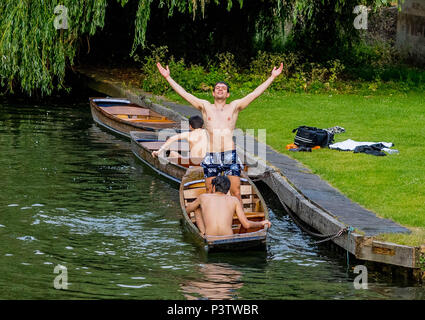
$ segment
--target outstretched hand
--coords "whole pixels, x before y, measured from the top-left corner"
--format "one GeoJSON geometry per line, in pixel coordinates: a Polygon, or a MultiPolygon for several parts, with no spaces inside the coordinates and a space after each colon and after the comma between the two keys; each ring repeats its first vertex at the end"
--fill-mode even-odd
{"type": "Polygon", "coordinates": [[[170,76],[170,71],[168,66],[167,64],[166,68],[162,67],[162,66],[158,61],[157,66],[159,71],[164,78],[166,78],[170,76]]]}
{"type": "Polygon", "coordinates": [[[279,68],[274,67],[271,74],[272,74],[273,77],[276,77],[280,75],[283,69],[283,64],[282,62],[279,68]]]}

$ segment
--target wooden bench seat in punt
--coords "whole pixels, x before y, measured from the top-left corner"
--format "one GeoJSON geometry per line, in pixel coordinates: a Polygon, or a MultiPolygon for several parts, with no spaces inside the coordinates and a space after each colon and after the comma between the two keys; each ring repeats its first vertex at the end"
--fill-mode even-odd
{"type": "Polygon", "coordinates": [[[261,201],[260,200],[258,196],[254,191],[251,185],[241,185],[240,189],[242,201],[244,209],[244,211],[262,211],[261,201]]]}
{"type": "Polygon", "coordinates": [[[243,226],[240,224],[236,224],[232,225],[232,230],[234,234],[242,234],[246,233],[255,232],[260,230],[263,228],[251,228],[247,229],[241,228],[243,226]]]}
{"type": "Polygon", "coordinates": [[[144,108],[135,107],[127,106],[112,106],[110,107],[102,107],[102,109],[106,112],[110,114],[117,115],[132,115],[149,116],[150,114],[150,109],[144,108]]]}
{"type": "MultiPolygon", "coordinates": [[[[206,191],[205,187],[201,187],[199,188],[195,188],[185,189],[184,192],[184,196],[185,200],[194,200],[200,195],[206,192],[206,191]]],[[[241,185],[241,195],[252,195],[252,187],[249,185],[241,185]]],[[[245,199],[245,201],[249,200],[250,199],[245,199]]]]}
{"type": "Polygon", "coordinates": [[[135,121],[130,119],[125,119],[126,121],[129,120],[132,124],[133,122],[136,126],[138,125],[145,126],[155,130],[170,129],[179,129],[177,123],[170,121],[172,122],[161,122],[163,123],[155,122],[147,122],[143,120],[139,120],[135,121]]]}
{"type": "MultiPolygon", "coordinates": [[[[254,193],[253,194],[253,189],[251,185],[241,185],[240,189],[241,193],[242,201],[244,205],[257,205],[257,204],[259,200],[258,196],[254,193]]],[[[196,199],[199,195],[205,192],[204,182],[203,184],[202,182],[202,187],[198,188],[194,188],[186,189],[184,191],[184,196],[185,200],[192,200],[196,199]]],[[[257,210],[251,210],[254,211],[259,211],[257,210]]]]}
{"type": "MultiPolygon", "coordinates": [[[[265,216],[264,212],[245,212],[245,216],[246,216],[248,220],[255,221],[260,221],[264,220],[265,216]]],[[[236,214],[234,214],[232,224],[240,224],[239,220],[236,214]]],[[[190,215],[191,217],[192,222],[196,222],[193,211],[190,215]]]]}
{"type": "Polygon", "coordinates": [[[206,188],[204,187],[200,187],[202,188],[193,188],[184,190],[184,198],[186,203],[189,202],[191,202],[199,197],[199,195],[200,195],[206,192],[206,188]],[[187,200],[192,200],[190,201],[187,200]]]}
{"type": "MultiPolygon", "coordinates": [[[[165,142],[161,141],[152,141],[148,142],[141,142],[141,145],[145,148],[150,150],[153,151],[159,150],[161,147],[165,142]]],[[[189,151],[189,144],[186,142],[175,142],[170,145],[168,150],[177,151],[189,151]]]]}
{"type": "Polygon", "coordinates": [[[138,123],[139,122],[144,123],[155,124],[162,125],[167,124],[174,123],[176,122],[165,117],[157,118],[158,117],[153,118],[149,117],[150,118],[130,118],[128,119],[129,121],[138,123]]]}
{"type": "Polygon", "coordinates": [[[200,166],[201,161],[202,163],[203,158],[186,158],[188,157],[181,158],[183,157],[177,158],[171,158],[169,157],[168,159],[169,161],[180,165],[185,167],[194,166],[200,166]]]}
{"type": "MultiPolygon", "coordinates": [[[[264,220],[265,215],[264,212],[245,212],[245,216],[246,216],[248,220],[259,221],[264,220]]],[[[235,220],[239,221],[238,218],[236,214],[234,214],[233,218],[234,222],[235,220]]]]}

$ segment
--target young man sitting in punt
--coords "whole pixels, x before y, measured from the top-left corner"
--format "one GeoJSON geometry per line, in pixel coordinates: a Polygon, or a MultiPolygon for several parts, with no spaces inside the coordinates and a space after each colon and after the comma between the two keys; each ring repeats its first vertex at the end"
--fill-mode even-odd
{"type": "Polygon", "coordinates": [[[186,206],[186,210],[188,213],[195,212],[195,217],[198,228],[202,234],[209,236],[222,236],[233,235],[232,225],[233,221],[233,217],[235,213],[242,225],[245,229],[262,227],[266,225],[270,228],[271,224],[269,220],[264,220],[259,222],[249,221],[246,217],[241,204],[238,198],[227,194],[230,188],[230,179],[226,176],[217,176],[212,181],[213,193],[205,193],[200,195],[197,199],[186,206]]]}
{"type": "MultiPolygon", "coordinates": [[[[156,157],[164,152],[169,149],[172,143],[177,141],[184,140],[188,141],[189,145],[191,163],[198,165],[200,164],[206,153],[208,143],[208,139],[206,131],[202,128],[204,124],[203,119],[199,116],[193,116],[189,118],[189,129],[190,131],[175,135],[171,137],[163,144],[159,150],[152,152],[152,156],[156,157]]],[[[178,152],[174,151],[170,151],[168,157],[173,158],[183,158],[178,152]]]]}

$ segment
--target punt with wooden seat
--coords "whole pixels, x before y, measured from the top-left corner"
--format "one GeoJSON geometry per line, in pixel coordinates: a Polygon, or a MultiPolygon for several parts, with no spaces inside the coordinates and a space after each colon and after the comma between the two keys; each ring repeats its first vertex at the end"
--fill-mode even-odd
{"type": "Polygon", "coordinates": [[[161,175],[179,184],[187,169],[193,166],[199,166],[203,159],[201,158],[189,158],[189,144],[185,141],[179,141],[171,144],[169,150],[179,152],[183,157],[166,157],[161,155],[154,158],[151,153],[160,149],[161,147],[169,137],[175,134],[170,130],[168,135],[165,131],[159,134],[155,133],[131,131],[130,133],[131,141],[131,150],[136,157],[155,171],[161,175]]]}
{"type": "Polygon", "coordinates": [[[127,138],[130,138],[130,131],[154,132],[165,129],[172,129],[176,132],[180,132],[180,124],[152,110],[130,102],[129,100],[120,98],[89,98],[92,116],[95,122],[99,125],[111,131],[127,138]]]}
{"type": "MultiPolygon", "coordinates": [[[[180,185],[180,201],[185,228],[194,235],[197,243],[205,248],[209,251],[222,250],[240,250],[257,248],[266,249],[267,228],[255,228],[245,229],[241,224],[236,214],[233,217],[233,221],[232,225],[233,235],[227,236],[206,236],[201,234],[196,224],[194,213],[186,211],[186,205],[191,202],[196,200],[201,194],[206,192],[205,182],[202,168],[198,168],[194,167],[187,170],[180,185]]],[[[244,171],[241,177],[241,196],[243,204],[244,213],[248,220],[255,221],[262,221],[269,218],[268,209],[265,202],[260,193],[254,184],[248,177],[244,171]]]]}

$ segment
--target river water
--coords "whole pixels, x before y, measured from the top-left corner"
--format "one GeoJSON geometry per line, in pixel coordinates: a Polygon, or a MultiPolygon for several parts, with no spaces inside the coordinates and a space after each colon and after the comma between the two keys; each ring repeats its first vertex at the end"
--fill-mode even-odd
{"type": "Polygon", "coordinates": [[[205,254],[190,241],[180,225],[180,210],[177,185],[166,181],[137,160],[131,152],[129,142],[106,132],[95,125],[91,117],[87,96],[83,94],[35,103],[0,96],[0,299],[301,299],[425,299],[425,290],[414,282],[383,277],[378,272],[368,271],[368,289],[355,289],[354,261],[347,261],[346,255],[326,244],[314,244],[315,239],[302,232],[285,213],[265,187],[261,189],[271,209],[270,215],[272,224],[267,245],[267,252],[255,251],[250,252],[205,254]]]}

